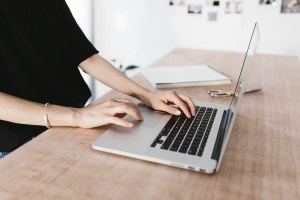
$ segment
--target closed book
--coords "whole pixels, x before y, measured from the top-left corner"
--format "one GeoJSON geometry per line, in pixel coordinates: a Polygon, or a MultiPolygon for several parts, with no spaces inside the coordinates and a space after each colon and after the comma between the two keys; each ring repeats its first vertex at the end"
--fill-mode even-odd
{"type": "Polygon", "coordinates": [[[217,71],[211,67],[207,65],[194,65],[190,66],[172,66],[154,67],[143,69],[142,73],[149,81],[155,88],[173,88],[182,87],[203,86],[216,85],[231,84],[231,78],[217,71]]]}

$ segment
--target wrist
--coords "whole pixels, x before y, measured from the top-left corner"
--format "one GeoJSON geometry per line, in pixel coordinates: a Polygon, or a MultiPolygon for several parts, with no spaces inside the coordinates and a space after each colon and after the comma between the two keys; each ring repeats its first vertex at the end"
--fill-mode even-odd
{"type": "Polygon", "coordinates": [[[145,88],[142,88],[141,86],[140,90],[137,90],[139,91],[132,93],[134,94],[130,95],[138,99],[139,99],[139,100],[144,102],[147,101],[152,93],[151,91],[145,88]]]}
{"type": "Polygon", "coordinates": [[[75,127],[79,127],[81,126],[82,116],[79,108],[71,108],[70,111],[70,126],[75,127]]]}
{"type": "Polygon", "coordinates": [[[47,112],[46,112],[49,122],[52,126],[65,126],[78,127],[80,123],[80,113],[78,108],[74,108],[66,107],[55,105],[49,104],[47,108],[47,112]]]}

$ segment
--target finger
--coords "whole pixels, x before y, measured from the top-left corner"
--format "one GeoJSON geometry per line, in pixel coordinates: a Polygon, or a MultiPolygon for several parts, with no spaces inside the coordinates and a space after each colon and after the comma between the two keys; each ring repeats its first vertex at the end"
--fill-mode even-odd
{"type": "MultiPolygon", "coordinates": [[[[134,109],[134,113],[136,113],[138,115],[137,120],[143,120],[143,116],[141,115],[140,111],[136,105],[135,107],[135,104],[129,100],[123,99],[112,99],[114,100],[110,100],[110,101],[105,103],[105,107],[108,108],[112,108],[120,106],[125,106],[123,105],[130,107],[133,111],[134,109]]],[[[109,110],[108,114],[110,115],[117,114],[119,113],[112,113],[110,109],[109,110]]],[[[123,113],[125,112],[120,112],[123,113]]]]}
{"type": "Polygon", "coordinates": [[[139,120],[143,120],[144,119],[140,112],[140,111],[136,104],[134,104],[131,100],[122,98],[118,99],[115,100],[118,102],[120,102],[125,103],[129,106],[133,108],[135,111],[136,109],[136,111],[139,115],[139,120]]]}
{"type": "Polygon", "coordinates": [[[142,120],[141,115],[139,111],[139,110],[134,109],[128,105],[123,103],[123,104],[113,107],[106,108],[104,112],[108,114],[109,115],[114,116],[116,114],[125,113],[131,116],[137,120],[142,120]]]}
{"type": "Polygon", "coordinates": [[[129,103],[134,104],[131,100],[123,98],[118,98],[120,99],[115,99],[116,101],[121,102],[129,103]]]}
{"type": "Polygon", "coordinates": [[[172,95],[168,97],[168,101],[171,101],[172,102],[180,108],[188,118],[191,118],[191,115],[189,111],[185,102],[179,98],[175,92],[174,91],[173,95],[172,95]]]}
{"type": "Polygon", "coordinates": [[[109,123],[121,126],[128,127],[133,127],[133,124],[132,123],[121,119],[116,117],[106,117],[106,122],[109,123]]]}
{"type": "Polygon", "coordinates": [[[189,107],[192,115],[195,116],[195,105],[190,97],[188,97],[180,94],[178,95],[184,102],[185,100],[185,102],[189,107]]]}
{"type": "Polygon", "coordinates": [[[143,120],[143,116],[141,115],[140,110],[137,105],[130,100],[128,99],[121,98],[116,100],[120,102],[126,103],[138,112],[140,115],[141,120],[143,120]]]}
{"type": "Polygon", "coordinates": [[[173,115],[180,115],[181,113],[181,111],[173,106],[168,105],[164,103],[163,103],[161,107],[157,109],[160,110],[164,111],[173,115]]]}

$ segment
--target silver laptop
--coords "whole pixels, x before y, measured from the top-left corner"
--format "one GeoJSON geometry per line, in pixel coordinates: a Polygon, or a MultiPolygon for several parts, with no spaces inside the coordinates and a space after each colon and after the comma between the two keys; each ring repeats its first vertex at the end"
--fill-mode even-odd
{"type": "Polygon", "coordinates": [[[93,149],[135,158],[168,165],[195,171],[206,173],[213,173],[217,172],[220,166],[224,152],[230,136],[237,112],[245,90],[247,80],[249,77],[250,71],[258,40],[258,26],[256,22],[254,27],[241,70],[230,106],[195,101],[196,109],[196,116],[191,119],[186,118],[183,114],[179,116],[173,116],[154,111],[144,106],[141,106],[141,112],[144,117],[144,121],[140,122],[136,121],[130,116],[125,116],[126,120],[133,122],[134,128],[125,128],[120,126],[114,125],[97,139],[92,145],[93,149]]]}

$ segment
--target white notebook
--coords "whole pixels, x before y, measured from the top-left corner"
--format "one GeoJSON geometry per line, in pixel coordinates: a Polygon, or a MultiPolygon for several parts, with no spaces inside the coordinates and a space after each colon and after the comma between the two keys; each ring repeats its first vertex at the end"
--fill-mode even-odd
{"type": "Polygon", "coordinates": [[[142,71],[143,75],[147,78],[154,87],[159,88],[170,88],[181,87],[202,86],[213,85],[230,84],[232,79],[228,77],[221,73],[206,65],[194,65],[192,66],[171,66],[157,67],[147,68],[142,71]]]}

